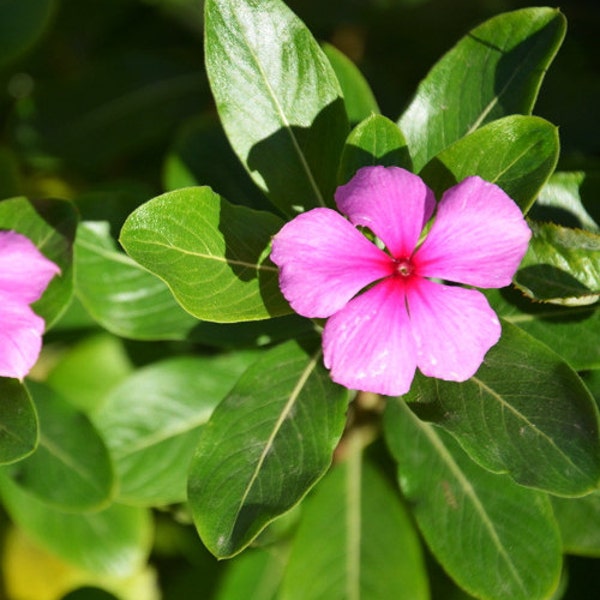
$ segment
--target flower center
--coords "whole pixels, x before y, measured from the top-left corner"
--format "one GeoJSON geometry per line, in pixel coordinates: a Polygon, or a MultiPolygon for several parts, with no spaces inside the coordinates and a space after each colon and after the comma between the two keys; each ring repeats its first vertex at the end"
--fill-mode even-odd
{"type": "Polygon", "coordinates": [[[395,274],[405,278],[409,277],[413,274],[414,270],[414,266],[412,262],[409,258],[394,259],[395,267],[395,274]]]}

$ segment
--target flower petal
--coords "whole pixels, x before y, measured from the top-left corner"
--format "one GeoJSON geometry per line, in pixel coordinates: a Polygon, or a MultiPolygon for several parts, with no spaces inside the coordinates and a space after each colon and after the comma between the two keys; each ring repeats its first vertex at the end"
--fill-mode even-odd
{"type": "Polygon", "coordinates": [[[339,310],[364,287],[392,273],[394,267],[390,257],[378,248],[336,211],[324,208],[317,208],[297,216],[283,227],[274,237],[271,255],[271,260],[280,267],[280,287],[283,294],[296,312],[307,317],[328,317],[339,310]]]}
{"type": "Polygon", "coordinates": [[[37,360],[41,349],[43,332],[45,324],[43,319],[36,315],[26,303],[17,302],[0,292],[0,377],[8,377],[22,379],[27,375],[37,360]]]}
{"type": "Polygon", "coordinates": [[[487,351],[500,340],[501,328],[498,318],[483,295],[479,291],[453,286],[444,285],[424,279],[415,278],[407,287],[407,298],[412,330],[417,348],[418,366],[422,373],[426,375],[452,381],[464,381],[470,378],[479,368],[487,351]]]}
{"type": "Polygon", "coordinates": [[[60,272],[59,267],[49,260],[40,252],[33,242],[26,237],[13,231],[0,231],[0,292],[22,303],[29,304],[39,299],[53,277],[60,272]]]}
{"type": "Polygon", "coordinates": [[[414,257],[418,272],[422,276],[439,278],[485,288],[497,288],[509,285],[526,251],[531,234],[519,207],[500,187],[474,176],[468,178],[445,192],[439,204],[434,222],[425,240],[414,257]]]}
{"type": "Polygon", "coordinates": [[[421,178],[399,167],[362,167],[349,182],[336,190],[335,199],[340,211],[348,216],[353,224],[367,227],[381,239],[395,258],[407,258],[412,255],[425,224],[432,215],[435,205],[435,198],[433,193],[424,183],[421,178]]]}
{"type": "Polygon", "coordinates": [[[410,327],[406,306],[403,282],[397,278],[389,278],[377,284],[369,290],[355,298],[327,321],[323,334],[324,363],[330,369],[333,380],[349,388],[389,395],[401,395],[409,390],[416,368],[416,350],[410,327]]]}

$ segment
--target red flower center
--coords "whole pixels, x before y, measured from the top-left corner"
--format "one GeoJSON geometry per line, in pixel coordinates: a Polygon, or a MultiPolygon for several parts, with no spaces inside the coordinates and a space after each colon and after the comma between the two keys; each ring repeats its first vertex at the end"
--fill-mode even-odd
{"type": "Polygon", "coordinates": [[[394,259],[395,267],[395,275],[400,276],[406,278],[410,277],[414,272],[414,266],[410,258],[402,258],[398,259],[394,259]]]}

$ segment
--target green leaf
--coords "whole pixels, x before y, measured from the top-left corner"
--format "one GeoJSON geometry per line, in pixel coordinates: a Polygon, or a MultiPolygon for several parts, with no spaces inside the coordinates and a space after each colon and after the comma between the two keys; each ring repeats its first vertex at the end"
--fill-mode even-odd
{"type": "Polygon", "coordinates": [[[199,319],[223,323],[230,322],[258,320],[290,313],[291,309],[279,291],[277,269],[265,255],[272,236],[282,227],[283,221],[271,213],[255,211],[245,207],[232,205],[206,187],[182,189],[164,194],[139,207],[128,219],[121,232],[121,242],[128,254],[143,266],[165,281],[182,307],[199,319]]]}
{"type": "Polygon", "coordinates": [[[418,87],[415,97],[400,119],[399,124],[407,139],[417,173],[433,157],[445,148],[484,124],[511,114],[530,114],[546,71],[553,59],[565,35],[566,19],[556,8],[535,7],[498,15],[472,30],[438,61],[418,87]]]}
{"type": "Polygon", "coordinates": [[[187,474],[190,461],[197,445],[202,425],[207,421],[216,405],[231,388],[233,384],[255,355],[250,352],[209,358],[191,357],[174,358],[156,363],[137,371],[111,392],[94,417],[94,422],[104,437],[113,457],[120,484],[118,500],[128,504],[156,506],[185,501],[186,497],[187,474]]]}
{"type": "Polygon", "coordinates": [[[583,495],[596,487],[600,476],[600,444],[597,408],[589,392],[575,372],[551,350],[514,326],[504,322],[501,341],[489,351],[481,368],[471,379],[463,383],[449,382],[422,377],[416,378],[407,398],[418,415],[442,426],[453,434],[473,459],[491,471],[508,473],[514,480],[522,485],[544,490],[558,495],[573,496],[583,495]]]}
{"type": "Polygon", "coordinates": [[[22,383],[15,379],[0,377],[0,402],[2,406],[0,413],[0,464],[8,464],[25,458],[34,451],[38,443],[38,421],[36,411],[26,388],[22,383]]]}
{"type": "Polygon", "coordinates": [[[361,452],[353,449],[345,462],[334,467],[303,503],[302,518],[292,544],[281,590],[281,600],[320,600],[324,598],[336,598],[380,600],[416,600],[429,598],[427,579],[418,537],[410,518],[398,495],[378,469],[362,459],[361,452]],[[318,549],[316,553],[315,542],[318,538],[318,549]]]}
{"type": "Polygon", "coordinates": [[[389,399],[384,417],[385,438],[398,465],[398,481],[427,543],[446,571],[467,591],[478,598],[493,600],[541,600],[549,597],[559,581],[561,569],[561,542],[548,498],[545,494],[518,485],[505,475],[492,474],[469,459],[452,437],[439,428],[421,421],[413,414],[402,399],[389,399]]]}
{"type": "Polygon", "coordinates": [[[96,510],[107,504],[115,491],[115,481],[112,463],[104,442],[88,418],[82,413],[75,409],[49,388],[39,383],[29,382],[28,386],[36,403],[40,426],[39,445],[33,454],[7,469],[11,478],[39,500],[59,510],[74,512],[96,510]]]}
{"type": "Polygon", "coordinates": [[[571,554],[600,558],[600,490],[581,498],[569,499],[555,497],[551,498],[555,516],[559,525],[563,542],[564,552],[571,554]]]}
{"type": "Polygon", "coordinates": [[[55,8],[55,0],[20,0],[16,2],[0,2],[0,67],[14,60],[29,49],[43,34],[47,28],[55,8]]]}
{"type": "Polygon", "coordinates": [[[321,363],[321,351],[308,350],[292,340],[267,352],[244,374],[230,393],[217,407],[203,431],[190,470],[188,497],[195,524],[206,547],[219,558],[230,557],[244,549],[268,523],[297,504],[327,469],[344,426],[348,391],[334,384],[321,363]]]}
{"type": "Polygon", "coordinates": [[[115,504],[102,511],[82,514],[72,514],[56,510],[23,491],[6,476],[0,473],[0,492],[5,507],[13,521],[41,546],[71,564],[91,573],[113,577],[123,578],[134,573],[146,562],[150,549],[152,538],[152,523],[150,513],[145,509],[136,508],[115,504]]]}
{"type": "Polygon", "coordinates": [[[73,344],[61,354],[60,359],[53,367],[48,375],[46,382],[74,406],[89,414],[93,412],[104,400],[107,393],[131,373],[133,365],[122,340],[104,332],[88,336],[73,344]]]}
{"type": "Polygon", "coordinates": [[[228,564],[225,572],[220,580],[218,590],[214,600],[249,600],[275,600],[279,598],[278,590],[285,566],[284,557],[274,550],[251,549],[244,553],[228,564]]]}
{"type": "Polygon", "coordinates": [[[212,114],[192,119],[186,123],[176,137],[165,161],[163,177],[167,191],[187,187],[206,185],[233,203],[263,210],[272,210],[272,205],[252,180],[233,151],[219,121],[212,114]]]}
{"type": "Polygon", "coordinates": [[[323,50],[335,72],[341,88],[348,118],[351,123],[357,123],[367,118],[372,114],[379,114],[380,110],[371,88],[355,63],[333,45],[327,43],[323,45],[323,50]]]}
{"type": "Polygon", "coordinates": [[[591,181],[597,179],[582,171],[572,172],[555,172],[542,189],[536,201],[529,214],[530,218],[539,221],[551,221],[566,227],[580,228],[600,232],[600,226],[589,213],[582,199],[583,188],[588,186],[591,181]]]}
{"type": "Polygon", "coordinates": [[[354,175],[359,168],[372,165],[399,166],[411,170],[411,162],[405,139],[397,125],[382,115],[373,115],[367,118],[356,126],[348,136],[341,159],[338,176],[339,183],[344,184],[354,175]]]}
{"type": "Polygon", "coordinates": [[[600,317],[600,312],[598,304],[590,306],[564,307],[552,304],[534,303],[516,290],[507,288],[500,290],[486,290],[486,295],[497,314],[541,341],[560,355],[575,371],[600,368],[600,317]]]}
{"type": "Polygon", "coordinates": [[[267,194],[270,200],[285,213],[294,214],[313,207],[331,204],[339,158],[347,132],[347,119],[340,86],[328,59],[303,23],[279,0],[207,0],[205,7],[205,52],[207,73],[220,117],[232,147],[256,182],[267,194]]]}
{"type": "Polygon", "coordinates": [[[198,321],[180,307],[165,284],[122,252],[118,251],[106,223],[82,223],[78,229],[75,247],[76,272],[75,283],[77,296],[91,316],[104,328],[116,335],[127,338],[145,340],[174,339],[186,339],[198,321]]]}
{"type": "Polygon", "coordinates": [[[529,222],[533,235],[526,254],[515,277],[515,283],[527,296],[535,300],[570,306],[594,304],[600,297],[600,234],[561,226],[550,223],[529,222]]]}
{"type": "Polygon", "coordinates": [[[78,218],[75,207],[69,202],[60,200],[29,200],[22,197],[0,201],[0,229],[9,229],[19,232],[33,241],[42,253],[60,267],[61,275],[53,278],[41,299],[33,304],[34,311],[45,319],[47,330],[58,319],[70,302],[72,293],[72,250],[78,218]]]}
{"type": "Polygon", "coordinates": [[[525,214],[534,202],[539,191],[553,172],[559,155],[559,144],[557,128],[542,118],[513,115],[493,122],[467,135],[451,145],[437,155],[423,168],[421,175],[440,197],[442,192],[468,176],[477,175],[500,186],[522,209],[525,214]]]}

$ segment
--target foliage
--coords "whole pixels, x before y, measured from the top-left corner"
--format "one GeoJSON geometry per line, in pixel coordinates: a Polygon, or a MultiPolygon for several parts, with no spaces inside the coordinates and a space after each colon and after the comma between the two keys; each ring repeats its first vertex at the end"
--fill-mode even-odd
{"type": "Polygon", "coordinates": [[[32,565],[53,565],[52,583],[37,600],[78,597],[78,586],[95,586],[100,597],[180,599],[196,594],[219,600],[484,598],[491,600],[583,598],[600,554],[600,310],[600,217],[594,123],[569,113],[564,124],[543,90],[561,88],[551,71],[560,60],[569,9],[519,6],[498,15],[482,5],[464,17],[467,3],[449,17],[441,1],[338,2],[339,15],[321,3],[274,0],[206,0],[203,13],[189,0],[111,0],[98,5],[60,0],[0,2],[0,75],[6,91],[0,98],[0,227],[27,235],[62,270],[34,309],[46,320],[45,349],[26,381],[0,378],[0,497],[4,510],[3,584],[8,599],[30,598],[17,591],[32,565]],[[503,187],[527,217],[534,236],[512,287],[485,293],[502,322],[503,335],[474,377],[461,384],[417,376],[405,397],[387,398],[345,389],[331,381],[320,351],[321,323],[296,316],[279,291],[277,267],[269,260],[271,239],[290,217],[314,207],[334,207],[333,192],[362,165],[397,165],[420,174],[437,195],[472,174],[503,187]],[[406,63],[407,43],[420,71],[411,79],[406,63]],[[366,31],[373,48],[386,41],[380,55],[364,53],[366,31]],[[36,551],[16,543],[22,533],[36,551]]]}

